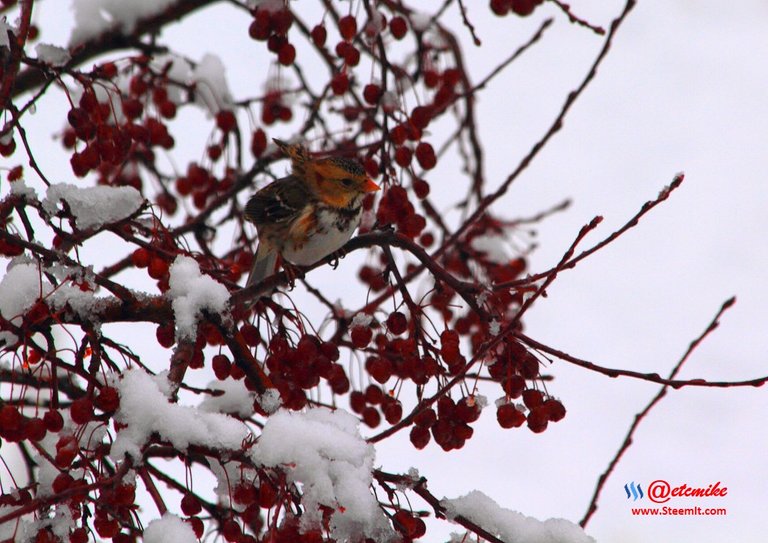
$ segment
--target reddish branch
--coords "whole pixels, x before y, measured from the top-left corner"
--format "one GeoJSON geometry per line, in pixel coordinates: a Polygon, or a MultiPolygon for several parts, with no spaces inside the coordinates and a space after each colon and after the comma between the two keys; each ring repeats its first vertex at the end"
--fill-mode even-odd
{"type": "Polygon", "coordinates": [[[472,521],[461,515],[448,516],[447,509],[442,505],[441,501],[430,492],[427,488],[427,479],[423,477],[416,480],[407,475],[401,475],[388,473],[378,470],[374,470],[374,477],[381,483],[390,483],[407,487],[419,496],[432,507],[437,518],[449,519],[465,528],[469,531],[489,542],[494,543],[506,543],[472,521]]]}
{"type": "Polygon", "coordinates": [[[593,495],[585,515],[579,523],[584,528],[598,508],[598,501],[605,484],[624,454],[633,443],[634,435],[638,427],[651,411],[666,395],[669,386],[676,386],[672,383],[684,364],[702,341],[719,326],[719,319],[735,302],[735,298],[730,298],[722,304],[715,316],[702,333],[694,340],[690,344],[682,357],[671,371],[665,384],[646,406],[643,410],[636,414],[621,446],[609,464],[606,470],[600,475],[593,495]]]}
{"type": "Polygon", "coordinates": [[[682,380],[671,378],[663,378],[657,373],[646,373],[629,370],[609,368],[581,359],[541,343],[521,333],[517,333],[516,337],[534,349],[558,358],[564,361],[613,378],[620,377],[629,377],[663,385],[678,389],[684,387],[726,388],[741,387],[761,387],[768,381],[768,376],[745,380],[725,381],[713,381],[697,378],[682,380]]]}
{"type": "MultiPolygon", "coordinates": [[[[106,53],[123,49],[143,48],[139,38],[158,31],[171,22],[177,21],[207,5],[223,1],[221,0],[180,0],[161,13],[148,17],[137,22],[132,33],[128,35],[111,28],[83,43],[76,44],[71,52],[71,59],[67,66],[71,68],[79,66],[97,57],[106,53]]],[[[24,93],[45,83],[50,76],[44,71],[37,67],[29,67],[17,75],[12,91],[14,96],[24,93]]],[[[31,3],[33,0],[23,0],[31,3]]]]}

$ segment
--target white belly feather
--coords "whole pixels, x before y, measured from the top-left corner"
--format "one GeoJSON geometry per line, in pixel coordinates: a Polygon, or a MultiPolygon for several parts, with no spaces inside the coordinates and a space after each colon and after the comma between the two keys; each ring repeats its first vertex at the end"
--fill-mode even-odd
{"type": "Polygon", "coordinates": [[[320,210],[318,221],[319,228],[309,238],[300,249],[296,250],[286,247],[282,250],[282,256],[293,264],[305,266],[311,265],[341,248],[352,236],[359,223],[359,214],[356,219],[346,222],[341,229],[335,224],[335,217],[326,210],[320,210]]]}

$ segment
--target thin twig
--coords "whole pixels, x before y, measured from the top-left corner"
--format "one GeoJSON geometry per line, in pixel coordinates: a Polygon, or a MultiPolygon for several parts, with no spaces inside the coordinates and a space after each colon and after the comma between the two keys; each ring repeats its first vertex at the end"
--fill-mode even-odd
{"type": "MultiPolygon", "coordinates": [[[[585,515],[580,522],[580,526],[585,527],[598,508],[597,502],[605,484],[624,454],[632,444],[634,435],[640,424],[654,407],[666,395],[669,385],[665,384],[643,410],[636,414],[623,442],[606,469],[599,478],[585,515]]],[[[668,380],[673,380],[677,375],[686,361],[702,341],[719,326],[719,320],[723,313],[737,301],[732,297],[723,303],[713,319],[701,334],[691,342],[684,354],[669,374],[668,380]]]]}

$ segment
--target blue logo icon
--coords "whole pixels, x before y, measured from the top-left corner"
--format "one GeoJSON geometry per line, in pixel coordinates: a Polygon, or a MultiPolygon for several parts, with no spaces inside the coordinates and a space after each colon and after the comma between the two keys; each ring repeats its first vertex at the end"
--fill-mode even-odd
{"type": "Polygon", "coordinates": [[[631,483],[623,485],[627,495],[627,499],[633,498],[633,501],[637,501],[638,499],[642,499],[644,496],[643,491],[640,484],[636,484],[632,481],[631,483]]]}

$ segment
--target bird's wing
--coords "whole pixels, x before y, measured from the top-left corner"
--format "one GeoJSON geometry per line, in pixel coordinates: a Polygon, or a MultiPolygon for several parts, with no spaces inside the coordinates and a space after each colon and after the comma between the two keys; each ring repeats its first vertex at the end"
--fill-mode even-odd
{"type": "Polygon", "coordinates": [[[245,209],[245,216],[247,220],[255,224],[258,229],[260,225],[291,222],[300,216],[305,208],[311,202],[311,194],[306,185],[294,176],[288,176],[275,181],[257,192],[247,203],[245,209]]]}

